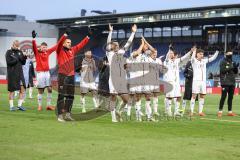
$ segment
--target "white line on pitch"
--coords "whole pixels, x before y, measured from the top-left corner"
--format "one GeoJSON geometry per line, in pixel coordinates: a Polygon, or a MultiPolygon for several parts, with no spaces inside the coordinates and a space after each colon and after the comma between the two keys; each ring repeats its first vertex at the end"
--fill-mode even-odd
{"type": "Polygon", "coordinates": [[[199,118],[203,120],[217,121],[230,122],[240,123],[240,121],[236,121],[228,120],[214,119],[208,118],[199,118]]]}

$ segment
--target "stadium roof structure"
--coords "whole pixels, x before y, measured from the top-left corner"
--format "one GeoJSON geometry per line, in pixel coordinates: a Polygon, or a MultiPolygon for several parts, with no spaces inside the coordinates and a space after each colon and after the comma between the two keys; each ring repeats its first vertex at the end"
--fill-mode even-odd
{"type": "Polygon", "coordinates": [[[142,25],[151,27],[156,26],[164,27],[169,26],[174,26],[179,25],[177,26],[190,25],[206,25],[221,24],[225,24],[230,22],[234,24],[239,24],[240,12],[240,4],[232,4],[228,5],[223,5],[202,7],[186,8],[165,10],[155,11],[139,12],[129,13],[113,14],[90,16],[67,18],[54,19],[38,20],[37,22],[41,23],[45,23],[54,25],[60,28],[64,28],[68,26],[80,28],[88,26],[94,26],[99,27],[104,26],[104,27],[110,23],[116,26],[122,27],[127,26],[134,23],[138,24],[138,27],[142,25]]]}

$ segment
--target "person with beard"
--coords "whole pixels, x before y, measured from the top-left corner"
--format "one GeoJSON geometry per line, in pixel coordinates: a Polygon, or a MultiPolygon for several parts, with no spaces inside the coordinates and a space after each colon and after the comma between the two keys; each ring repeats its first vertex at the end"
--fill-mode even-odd
{"type": "Polygon", "coordinates": [[[74,98],[75,90],[75,83],[74,79],[75,71],[74,63],[75,55],[89,42],[90,36],[93,33],[89,30],[88,34],[81,42],[74,46],[71,45],[71,39],[68,38],[69,32],[70,34],[70,29],[68,29],[64,35],[60,38],[56,51],[57,55],[58,69],[58,89],[57,110],[57,120],[60,122],[65,122],[65,120],[73,121],[74,120],[71,116],[71,110],[74,98]]]}
{"type": "Polygon", "coordinates": [[[225,53],[225,57],[220,64],[220,81],[222,89],[221,100],[220,98],[219,109],[218,114],[217,114],[219,118],[222,117],[222,112],[224,105],[225,100],[228,94],[228,112],[227,116],[236,116],[236,114],[232,112],[232,102],[234,94],[235,86],[235,79],[236,75],[238,72],[239,63],[234,62],[232,59],[233,52],[232,51],[228,51],[225,53]]]}
{"type": "Polygon", "coordinates": [[[16,109],[13,104],[14,94],[15,91],[20,91],[19,94],[18,106],[17,109],[23,111],[27,110],[22,106],[22,104],[24,99],[25,85],[26,87],[25,83],[22,66],[23,65],[26,63],[26,57],[20,49],[19,50],[20,44],[18,40],[15,40],[12,45],[11,49],[9,49],[6,53],[5,58],[6,56],[7,70],[7,77],[8,83],[9,99],[10,111],[15,111],[16,109]]]}

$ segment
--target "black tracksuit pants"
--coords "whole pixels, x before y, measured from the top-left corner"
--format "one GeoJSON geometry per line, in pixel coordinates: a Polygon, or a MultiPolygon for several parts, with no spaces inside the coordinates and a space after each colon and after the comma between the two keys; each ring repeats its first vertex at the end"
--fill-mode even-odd
{"type": "Polygon", "coordinates": [[[57,107],[57,111],[58,115],[63,113],[66,112],[71,112],[72,107],[74,98],[75,88],[74,76],[67,76],[62,74],[58,74],[58,92],[57,107]]]}
{"type": "Polygon", "coordinates": [[[222,87],[222,91],[219,107],[219,111],[222,111],[223,109],[224,103],[227,96],[228,94],[228,111],[232,111],[232,102],[234,94],[235,86],[231,85],[223,85],[222,87]]]}

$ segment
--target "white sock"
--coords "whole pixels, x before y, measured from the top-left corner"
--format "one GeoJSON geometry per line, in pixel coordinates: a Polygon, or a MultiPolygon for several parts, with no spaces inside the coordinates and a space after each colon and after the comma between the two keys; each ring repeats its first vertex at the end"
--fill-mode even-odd
{"type": "Polygon", "coordinates": [[[204,99],[203,98],[199,98],[199,113],[202,113],[203,111],[204,103],[204,99]]]}
{"type": "Polygon", "coordinates": [[[195,112],[194,111],[195,103],[195,99],[192,98],[191,100],[190,109],[191,113],[195,112]]]}
{"type": "Polygon", "coordinates": [[[157,113],[158,111],[158,97],[153,97],[153,107],[154,113],[157,113]]]}
{"type": "Polygon", "coordinates": [[[47,106],[51,106],[52,95],[53,94],[49,93],[47,95],[47,106]]]}
{"type": "Polygon", "coordinates": [[[127,116],[131,116],[131,107],[133,107],[129,104],[125,105],[127,106],[127,116]]]}
{"type": "Polygon", "coordinates": [[[18,107],[22,106],[23,100],[24,99],[19,99],[18,102],[18,107]]]}
{"type": "Polygon", "coordinates": [[[97,96],[95,95],[93,95],[93,99],[94,107],[97,108],[98,108],[98,101],[97,103],[98,99],[97,101],[97,96]]]}
{"type": "Polygon", "coordinates": [[[80,101],[81,99],[81,102],[82,108],[85,109],[85,97],[81,97],[80,101]]]}
{"type": "Polygon", "coordinates": [[[179,111],[179,105],[180,105],[179,101],[176,100],[175,103],[175,113],[178,113],[179,111]]]}
{"type": "Polygon", "coordinates": [[[152,114],[152,109],[150,103],[151,105],[151,101],[146,101],[145,104],[147,117],[150,118],[151,118],[152,114]]]}
{"type": "Polygon", "coordinates": [[[112,112],[111,110],[112,121],[118,121],[116,119],[116,115],[115,108],[112,112]]]}
{"type": "Polygon", "coordinates": [[[9,102],[10,108],[14,107],[13,100],[9,100],[9,102]]]}
{"type": "Polygon", "coordinates": [[[19,93],[19,91],[15,91],[14,93],[14,97],[17,97],[19,93]]]}
{"type": "Polygon", "coordinates": [[[166,99],[166,109],[167,113],[170,113],[171,111],[172,100],[170,99],[166,99]]]}
{"type": "Polygon", "coordinates": [[[42,106],[42,94],[38,94],[38,106],[42,106]]]}
{"type": "Polygon", "coordinates": [[[24,92],[23,95],[23,102],[24,104],[27,94],[26,96],[26,92],[24,92]]]}
{"type": "Polygon", "coordinates": [[[187,102],[187,100],[183,100],[182,103],[182,109],[185,110],[187,102]]]}
{"type": "Polygon", "coordinates": [[[29,90],[29,98],[32,98],[33,88],[34,87],[30,87],[29,90]]]}
{"type": "Polygon", "coordinates": [[[165,109],[166,114],[167,113],[168,105],[168,99],[166,98],[164,99],[165,109]]]}
{"type": "Polygon", "coordinates": [[[136,114],[137,120],[139,116],[141,111],[141,100],[140,100],[136,102],[135,105],[136,110],[136,114]]]}

